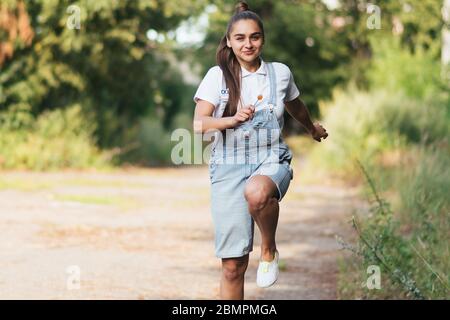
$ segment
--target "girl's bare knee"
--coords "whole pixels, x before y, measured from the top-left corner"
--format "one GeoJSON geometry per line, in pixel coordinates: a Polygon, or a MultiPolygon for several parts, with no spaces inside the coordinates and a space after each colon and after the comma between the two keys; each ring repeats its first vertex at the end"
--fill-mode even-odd
{"type": "Polygon", "coordinates": [[[248,255],[245,255],[247,256],[236,258],[226,258],[222,259],[222,272],[224,277],[227,281],[234,282],[243,279],[248,265],[248,255]]]}

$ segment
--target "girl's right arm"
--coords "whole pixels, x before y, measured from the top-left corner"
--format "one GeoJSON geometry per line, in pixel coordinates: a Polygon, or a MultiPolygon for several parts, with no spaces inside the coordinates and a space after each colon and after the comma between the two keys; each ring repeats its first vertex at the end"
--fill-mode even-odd
{"type": "Polygon", "coordinates": [[[253,114],[254,110],[254,106],[248,106],[238,111],[235,115],[230,117],[226,117],[216,118],[212,116],[214,111],[214,105],[209,102],[204,100],[198,99],[195,110],[194,118],[193,123],[193,128],[195,133],[204,133],[210,130],[217,130],[222,131],[229,128],[233,128],[240,123],[245,121],[251,118],[253,114]]]}

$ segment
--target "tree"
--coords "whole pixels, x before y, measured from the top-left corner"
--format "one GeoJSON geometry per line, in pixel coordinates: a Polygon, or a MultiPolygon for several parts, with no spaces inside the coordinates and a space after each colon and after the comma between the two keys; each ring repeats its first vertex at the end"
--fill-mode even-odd
{"type": "MultiPolygon", "coordinates": [[[[48,109],[65,108],[74,104],[80,104],[97,125],[96,133],[100,146],[109,147],[122,144],[128,129],[134,125],[139,117],[146,115],[156,115],[157,108],[171,108],[171,112],[177,112],[177,97],[181,92],[166,90],[167,81],[160,81],[166,73],[175,77],[173,83],[179,83],[175,73],[164,58],[165,45],[150,40],[145,36],[149,28],[161,32],[173,29],[185,18],[202,10],[205,1],[186,1],[180,2],[175,0],[157,1],[136,0],[132,1],[87,0],[71,1],[51,1],[37,0],[27,2],[27,13],[31,20],[30,25],[35,34],[30,47],[19,46],[11,59],[4,61],[0,79],[0,110],[29,112],[35,116],[48,109]],[[79,29],[76,23],[72,25],[73,19],[79,19],[79,29]]],[[[20,11],[22,1],[9,0],[7,5],[20,11]]]]}
{"type": "Polygon", "coordinates": [[[26,11],[25,5],[22,0],[16,3],[12,2],[5,2],[0,5],[0,66],[8,59],[12,58],[15,48],[17,47],[30,45],[34,35],[34,33],[30,25],[29,17],[26,11]]]}

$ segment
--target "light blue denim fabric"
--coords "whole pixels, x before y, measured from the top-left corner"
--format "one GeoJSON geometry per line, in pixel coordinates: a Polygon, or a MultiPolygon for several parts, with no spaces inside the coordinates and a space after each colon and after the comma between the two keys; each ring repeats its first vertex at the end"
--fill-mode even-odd
{"type": "Polygon", "coordinates": [[[274,85],[276,84],[275,73],[271,64],[266,64],[270,83],[270,98],[264,103],[263,108],[255,112],[253,118],[232,129],[227,129],[226,134],[220,135],[211,151],[211,158],[209,164],[209,170],[211,185],[211,209],[215,232],[215,252],[217,257],[222,258],[239,257],[247,254],[253,250],[254,222],[248,210],[248,204],[244,196],[244,192],[247,181],[253,176],[259,174],[269,176],[278,188],[278,201],[282,200],[288,189],[290,182],[293,177],[293,171],[290,165],[292,157],[292,153],[281,137],[281,130],[274,109],[274,102],[276,98],[274,85]]]}

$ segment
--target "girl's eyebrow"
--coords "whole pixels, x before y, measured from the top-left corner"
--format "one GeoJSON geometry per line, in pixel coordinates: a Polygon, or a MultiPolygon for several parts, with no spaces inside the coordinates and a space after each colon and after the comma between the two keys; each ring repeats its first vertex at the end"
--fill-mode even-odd
{"type": "MultiPolygon", "coordinates": [[[[249,36],[259,35],[263,34],[260,32],[256,32],[254,33],[253,33],[249,36]]],[[[235,34],[234,37],[243,36],[245,36],[245,34],[235,34]]]]}

